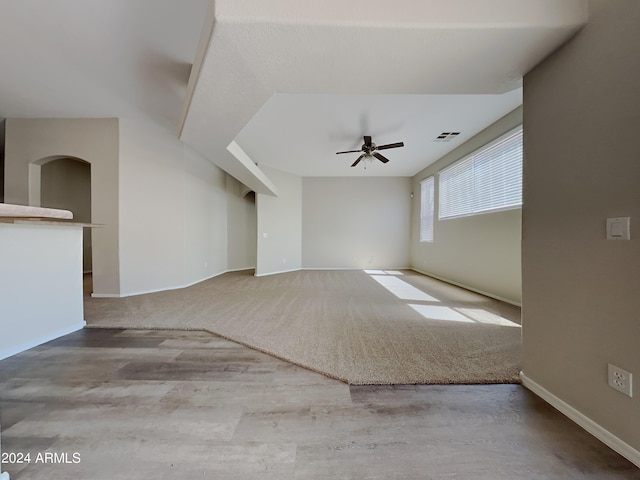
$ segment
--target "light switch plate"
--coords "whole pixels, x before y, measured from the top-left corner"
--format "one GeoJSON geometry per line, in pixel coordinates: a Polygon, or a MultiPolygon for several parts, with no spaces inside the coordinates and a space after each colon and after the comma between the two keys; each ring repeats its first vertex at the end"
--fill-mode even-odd
{"type": "Polygon", "coordinates": [[[607,218],[606,225],[606,236],[607,240],[630,240],[630,217],[617,217],[615,218],[607,218]]]}

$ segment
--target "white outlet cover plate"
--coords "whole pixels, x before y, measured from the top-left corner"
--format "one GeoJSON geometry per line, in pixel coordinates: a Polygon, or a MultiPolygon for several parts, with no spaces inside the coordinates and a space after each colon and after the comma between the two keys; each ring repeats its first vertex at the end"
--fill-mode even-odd
{"type": "Polygon", "coordinates": [[[625,370],[615,366],[611,364],[608,364],[608,385],[626,395],[632,398],[632,374],[625,370]]]}

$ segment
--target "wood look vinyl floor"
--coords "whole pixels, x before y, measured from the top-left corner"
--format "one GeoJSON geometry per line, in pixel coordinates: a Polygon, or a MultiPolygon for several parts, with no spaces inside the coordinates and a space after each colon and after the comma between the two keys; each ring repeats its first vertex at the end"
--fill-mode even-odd
{"type": "Polygon", "coordinates": [[[292,479],[640,479],[640,470],[519,385],[391,386],[350,386],[204,332],[155,330],[85,329],[0,361],[0,416],[2,423],[2,451],[6,454],[30,454],[31,463],[2,463],[2,470],[10,472],[12,480],[67,479],[292,479]]]}

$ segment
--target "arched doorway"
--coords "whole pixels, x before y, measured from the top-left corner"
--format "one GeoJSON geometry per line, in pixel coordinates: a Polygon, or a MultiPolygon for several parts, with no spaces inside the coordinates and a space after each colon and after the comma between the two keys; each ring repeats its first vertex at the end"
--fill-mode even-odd
{"type": "MultiPolygon", "coordinates": [[[[75,222],[86,223],[91,223],[92,219],[91,208],[91,164],[79,158],[62,156],[44,158],[32,164],[40,171],[35,175],[31,186],[33,195],[32,204],[37,203],[43,207],[55,208],[69,210],[73,212],[75,222]]],[[[83,271],[85,275],[85,294],[92,293],[91,277],[93,251],[92,247],[92,229],[85,228],[83,234],[83,271]]]]}

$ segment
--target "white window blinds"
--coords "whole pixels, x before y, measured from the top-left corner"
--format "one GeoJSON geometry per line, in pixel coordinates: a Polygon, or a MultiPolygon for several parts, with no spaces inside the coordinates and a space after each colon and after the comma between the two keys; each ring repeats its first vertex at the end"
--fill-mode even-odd
{"type": "Polygon", "coordinates": [[[433,242],[434,218],[434,177],[430,176],[420,182],[421,189],[420,228],[420,242],[433,242]]]}
{"type": "Polygon", "coordinates": [[[478,214],[492,211],[516,208],[522,205],[522,127],[520,126],[495,140],[481,149],[465,157],[439,172],[439,219],[478,214]]]}

